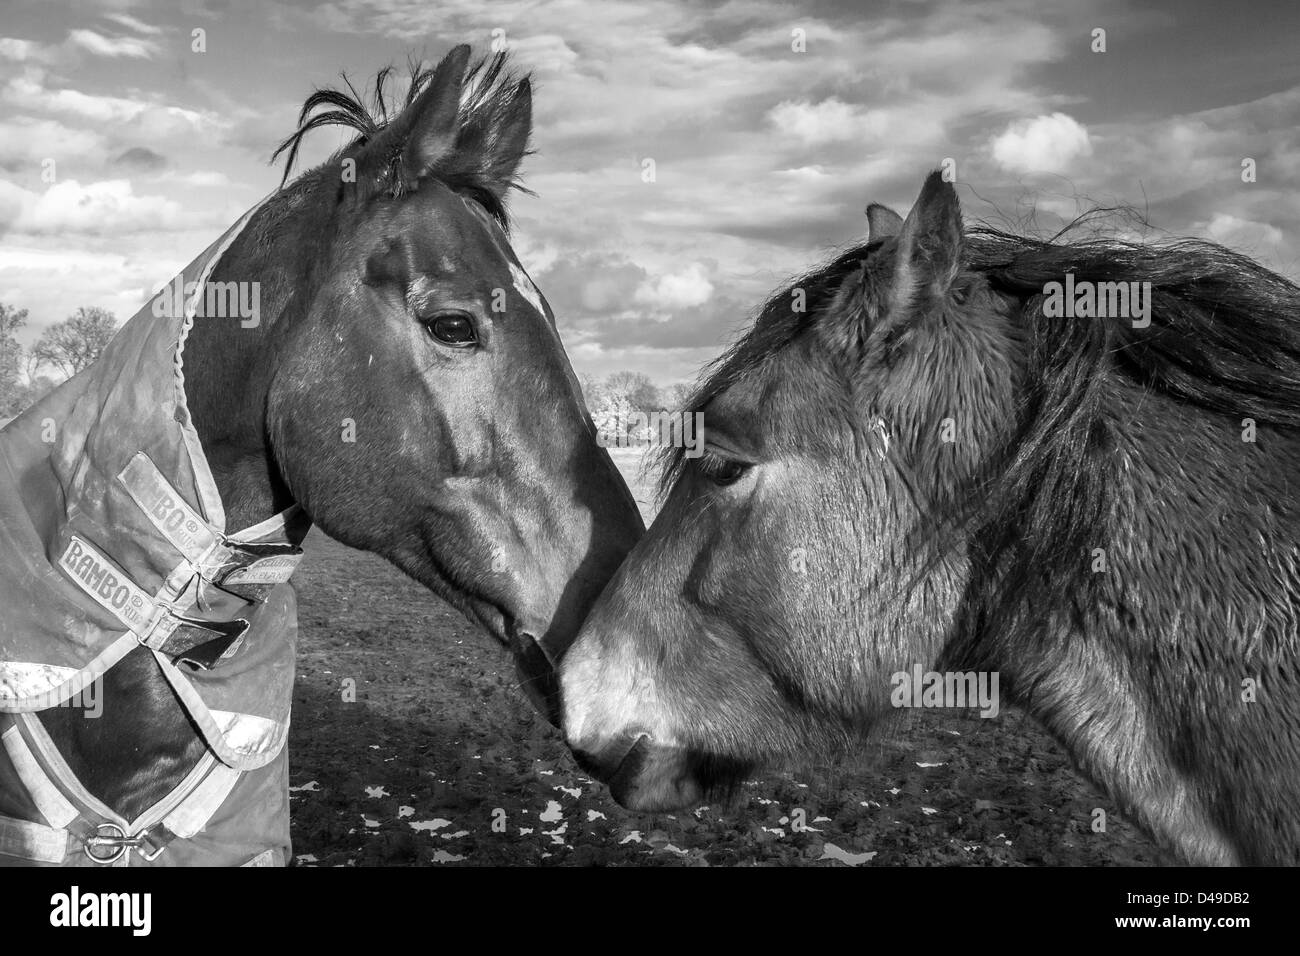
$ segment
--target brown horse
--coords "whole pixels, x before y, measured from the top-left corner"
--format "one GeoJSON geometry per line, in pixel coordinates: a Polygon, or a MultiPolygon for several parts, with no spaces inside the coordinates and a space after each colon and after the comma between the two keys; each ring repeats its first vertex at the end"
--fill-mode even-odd
{"type": "Polygon", "coordinates": [[[670,463],[666,506],[601,598],[560,667],[564,725],[579,760],[609,782],[616,799],[634,809],[674,809],[726,788],[757,764],[838,752],[914,696],[898,692],[916,668],[999,680],[1000,692],[1040,720],[1089,776],[1158,841],[1188,862],[1300,863],[1300,505],[1290,483],[1300,463],[1300,289],[1246,258],[1206,242],[1037,241],[990,230],[964,230],[954,187],[932,174],[906,221],[881,206],[869,207],[869,240],[774,295],[746,336],[717,364],[692,403],[705,417],[707,453],[670,463]]]}
{"type": "MultiPolygon", "coordinates": [[[[506,200],[531,136],[530,80],[509,74],[502,55],[471,65],[468,46],[452,50],[435,69],[414,71],[405,103],[390,117],[381,72],[372,110],[351,94],[322,90],[308,100],[288,147],[290,167],[303,134],[330,122],[355,128],[360,135],[330,160],[284,186],[258,209],[216,265],[208,284],[235,283],[260,289],[260,317],[203,315],[184,343],[184,398],[231,530],[247,528],[295,506],[331,536],[351,546],[380,554],[455,606],[516,654],[525,687],[542,707],[552,678],[547,656],[569,642],[608,578],[644,530],[634,500],[596,436],[550,309],[525,274],[509,244],[506,200]]],[[[89,793],[129,821],[170,793],[205,753],[205,744],[149,650],[138,646],[102,674],[102,716],[92,721],[67,707],[41,710],[40,720],[71,771],[89,793]]],[[[21,471],[15,484],[55,502],[59,495],[43,462],[21,471]]],[[[16,447],[57,401],[10,424],[16,447]]],[[[0,813],[16,811],[0,785],[0,813]]]]}

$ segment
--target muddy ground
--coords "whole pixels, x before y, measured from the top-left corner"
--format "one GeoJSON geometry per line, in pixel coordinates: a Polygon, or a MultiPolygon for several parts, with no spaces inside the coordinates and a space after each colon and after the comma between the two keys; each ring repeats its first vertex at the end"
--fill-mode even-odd
{"type": "MultiPolygon", "coordinates": [[[[298,582],[302,639],[290,745],[294,845],[297,865],[636,865],[663,866],[794,865],[1141,865],[1159,862],[1153,847],[1088,783],[1075,773],[1061,748],[1019,711],[1005,707],[997,718],[981,719],[973,713],[920,711],[849,766],[768,773],[746,784],[735,805],[673,814],[628,814],[574,765],[557,732],[536,716],[518,686],[507,654],[435,597],[378,558],[348,549],[313,530],[298,582]],[[1106,832],[1091,829],[1096,807],[1106,811],[1106,832]]],[[[617,456],[644,510],[652,508],[636,455],[617,456]]]]}

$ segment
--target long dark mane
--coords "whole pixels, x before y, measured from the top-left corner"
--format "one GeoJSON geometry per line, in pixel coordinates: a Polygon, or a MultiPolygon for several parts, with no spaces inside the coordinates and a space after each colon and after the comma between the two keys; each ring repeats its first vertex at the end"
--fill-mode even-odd
{"type": "MultiPolygon", "coordinates": [[[[1089,550],[1110,537],[1112,495],[1119,477],[1110,427],[1099,413],[1104,381],[1119,374],[1138,386],[1231,418],[1237,430],[1248,417],[1262,430],[1300,427],[1300,287],[1246,257],[1211,242],[1187,239],[1145,243],[1095,237],[1071,242],[1069,230],[1046,240],[979,226],[965,233],[964,252],[967,269],[981,275],[991,288],[1017,301],[1027,360],[1021,415],[1004,444],[988,453],[983,467],[959,496],[958,514],[930,515],[925,534],[966,541],[974,565],[965,630],[969,636],[1022,621],[1021,609],[1046,605],[1035,598],[1076,594],[1097,576],[1079,576],[1089,550]],[[1138,330],[1124,317],[1081,319],[1044,315],[1044,284],[1062,279],[1072,272],[1076,282],[1150,282],[1151,324],[1138,330]]],[[[697,411],[737,379],[766,362],[824,314],[845,276],[875,249],[863,243],[783,287],[765,302],[752,328],[711,365],[689,404],[697,411]],[[795,314],[789,303],[795,287],[807,293],[807,312],[795,314]]],[[[666,492],[686,464],[681,449],[667,451],[660,492],[666,492]]],[[[1095,218],[1082,216],[1078,223],[1095,227],[1095,218]]]]}
{"type": "MultiPolygon", "coordinates": [[[[497,194],[487,186],[482,172],[471,159],[484,153],[482,146],[494,141],[530,76],[519,76],[508,68],[508,53],[502,52],[480,58],[467,69],[462,86],[457,154],[440,163],[436,177],[451,188],[472,194],[504,228],[509,227],[507,210],[497,194]]],[[[357,131],[357,136],[333,156],[330,162],[365,145],[400,118],[434,78],[435,68],[408,62],[409,83],[403,96],[394,101],[390,87],[395,68],[388,66],[379,71],[372,85],[369,103],[344,74],[342,78],[345,89],[318,89],[305,100],[299,115],[297,128],[274,150],[272,163],[284,153],[285,159],[281,187],[288,183],[304,139],[311,131],[328,126],[339,126],[357,131]]],[[[395,152],[383,175],[382,189],[394,196],[400,194],[403,182],[400,151],[395,152]]],[[[513,188],[527,192],[517,180],[512,183],[513,188]]]]}

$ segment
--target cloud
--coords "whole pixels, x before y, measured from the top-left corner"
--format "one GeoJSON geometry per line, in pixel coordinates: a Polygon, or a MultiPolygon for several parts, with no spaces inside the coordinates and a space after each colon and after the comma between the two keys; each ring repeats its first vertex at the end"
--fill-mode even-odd
{"type": "Polygon", "coordinates": [[[157,36],[163,32],[161,28],[144,22],[127,13],[111,13],[106,15],[107,19],[136,32],[151,36],[157,36]]]}
{"type": "Polygon", "coordinates": [[[1283,240],[1284,232],[1273,225],[1247,220],[1225,213],[1216,213],[1208,223],[1198,225],[1197,232],[1203,232],[1211,239],[1225,246],[1253,255],[1261,254],[1262,247],[1279,245],[1283,240]]]}
{"type": "Polygon", "coordinates": [[[683,270],[643,282],[634,293],[633,298],[636,303],[655,309],[666,311],[699,306],[708,301],[713,294],[714,288],[705,273],[704,267],[699,263],[692,263],[683,270]]]}
{"type": "Polygon", "coordinates": [[[1077,157],[1092,155],[1092,143],[1087,129],[1067,114],[1056,112],[1051,114],[1015,121],[1000,135],[994,139],[992,146],[993,157],[1000,166],[1008,171],[1024,173],[1060,173],[1066,171],[1077,157]]]}
{"type": "Polygon", "coordinates": [[[138,171],[151,173],[160,171],[168,165],[166,157],[146,147],[130,147],[111,160],[112,165],[123,166],[138,171]]]}
{"type": "Polygon", "coordinates": [[[179,174],[169,174],[163,178],[188,186],[211,187],[227,187],[233,184],[230,179],[225,173],[217,171],[196,171],[191,173],[179,174]]]}
{"type": "Polygon", "coordinates": [[[859,108],[833,97],[814,104],[804,101],[783,101],[768,111],[767,120],[779,133],[790,135],[808,145],[819,145],[838,141],[858,139],[864,131],[868,121],[859,108]]]}
{"type": "MultiPolygon", "coordinates": [[[[39,40],[0,40],[0,164],[25,191],[0,195],[0,222],[33,228],[41,158],[59,157],[59,174],[79,177],[84,201],[124,228],[138,229],[150,202],[177,201],[194,227],[188,234],[153,228],[113,238],[52,232],[17,239],[49,253],[128,249],[156,267],[170,255],[200,249],[216,235],[198,225],[253,199],[278,178],[264,163],[313,85],[336,85],[339,69],[361,78],[409,53],[434,60],[455,42],[470,41],[483,54],[495,27],[503,28],[516,69],[535,74],[535,150],[521,172],[538,196],[513,196],[515,249],[553,306],[576,365],[599,373],[630,366],[669,382],[715,354],[775,287],[865,234],[864,205],[879,200],[905,213],[927,171],[952,155],[968,216],[996,220],[999,213],[1049,232],[1082,207],[1131,202],[1161,231],[1207,235],[1267,255],[1293,271],[1300,225],[1300,88],[1247,103],[1232,99],[1294,84],[1281,55],[1249,32],[1227,40],[1220,67],[1240,66],[1231,83],[1189,68],[1186,90],[1167,72],[1143,79],[1140,60],[1095,58],[1087,49],[1088,29],[1104,21],[1137,43],[1169,25],[1101,0],[1043,9],[1031,0],[938,0],[893,4],[867,18],[851,0],[822,0],[792,13],[782,0],[690,4],[677,0],[532,3],[519,0],[332,0],[309,10],[293,1],[260,6],[249,0],[183,0],[180,12],[205,18],[224,8],[224,38],[205,58],[164,58],[169,38],[189,27],[159,6],[120,0],[71,0],[73,12],[39,40]],[[241,69],[245,50],[266,36],[293,40],[297,67],[271,75],[241,69]],[[149,158],[112,163],[137,147],[166,158],[167,167],[148,173],[149,158]],[[94,194],[96,182],[129,179],[135,190],[94,194]],[[1240,161],[1258,160],[1259,182],[1240,183],[1240,161]],[[807,54],[790,50],[793,26],[807,30],[807,54]],[[655,158],[657,182],[642,183],[640,161],[655,158]],[[1217,110],[1191,112],[1208,89],[1217,110]],[[67,33],[88,26],[102,43],[67,33]]],[[[303,166],[322,159],[348,135],[329,129],[309,141],[303,166]]],[[[34,262],[23,287],[54,299],[63,289],[41,290],[34,262]]],[[[52,270],[49,285],[71,282],[52,270]]]]}
{"type": "Polygon", "coordinates": [[[67,40],[70,45],[95,55],[113,58],[124,57],[142,59],[153,58],[159,51],[159,46],[155,41],[133,37],[123,37],[111,38],[87,29],[72,29],[67,40]]]}
{"type": "Polygon", "coordinates": [[[56,120],[18,116],[0,121],[0,167],[8,170],[33,169],[48,160],[66,156],[90,156],[102,154],[106,147],[103,136],[93,131],[72,128],[56,120]]]}
{"type": "Polygon", "coordinates": [[[22,39],[6,37],[0,37],[0,59],[21,63],[28,62],[47,62],[51,56],[49,48],[41,44],[22,39]]]}
{"type": "Polygon", "coordinates": [[[30,113],[52,113],[102,125],[116,132],[129,130],[138,138],[160,142],[176,137],[213,134],[224,130],[228,124],[214,113],[197,111],[163,102],[159,96],[135,96],[127,97],[85,93],[71,88],[52,88],[47,85],[44,70],[28,68],[22,75],[12,77],[0,90],[0,100],[30,113]]]}
{"type": "Polygon", "coordinates": [[[626,314],[634,302],[637,291],[647,279],[646,270],[622,256],[612,255],[588,254],[555,261],[549,268],[538,271],[534,277],[536,284],[547,298],[561,323],[576,316],[607,316],[613,314],[626,314]]]}
{"type": "Polygon", "coordinates": [[[136,196],[128,179],[106,180],[84,185],[72,179],[56,183],[43,192],[35,193],[0,180],[0,226],[21,234],[36,235],[115,235],[154,231],[185,230],[194,226],[193,220],[187,221],[179,204],[159,196],[136,196]]]}

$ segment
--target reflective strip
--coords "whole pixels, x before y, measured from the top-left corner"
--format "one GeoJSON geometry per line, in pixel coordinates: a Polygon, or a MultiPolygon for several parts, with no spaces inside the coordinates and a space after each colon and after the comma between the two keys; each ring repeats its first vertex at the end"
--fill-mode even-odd
{"type": "Polygon", "coordinates": [[[133,633],[125,631],[95,658],[79,669],[27,662],[0,662],[0,713],[18,713],[45,710],[65,703],[83,692],[131,651],[141,645],[133,633]]]}
{"type": "Polygon", "coordinates": [[[224,585],[247,584],[252,585],[281,584],[290,580],[301,560],[302,554],[266,557],[256,560],[248,565],[234,570],[220,581],[224,585]]]}
{"type": "Polygon", "coordinates": [[[11,661],[0,661],[0,701],[7,700],[23,701],[49,691],[66,683],[79,673],[79,669],[42,663],[11,661]]]}
{"type": "Polygon", "coordinates": [[[51,827],[62,829],[67,827],[80,816],[77,808],[58,790],[40,765],[15,724],[2,734],[4,749],[37,809],[51,827]]]}
{"type": "Polygon", "coordinates": [[[220,548],[220,537],[162,474],[152,460],[142,452],[138,452],[117,478],[159,533],[199,571],[222,565],[229,553],[213,553],[220,548]]]}
{"type": "Polygon", "coordinates": [[[64,863],[68,853],[68,834],[66,830],[49,827],[21,820],[0,816],[0,857],[7,856],[33,862],[55,864],[64,863]]]}
{"type": "Polygon", "coordinates": [[[200,784],[161,822],[179,838],[188,839],[200,832],[228,797],[241,776],[240,772],[218,762],[200,784]]]}
{"type": "Polygon", "coordinates": [[[275,760],[285,744],[289,728],[288,717],[282,722],[260,716],[210,709],[193,685],[167,657],[155,651],[154,659],[217,759],[227,766],[244,771],[259,769],[275,760]]]}
{"type": "Polygon", "coordinates": [[[255,754],[263,751],[285,733],[285,725],[274,720],[256,715],[216,710],[209,710],[227,745],[239,754],[255,754]]]}
{"type": "Polygon", "coordinates": [[[259,868],[276,867],[280,865],[277,856],[277,851],[273,849],[267,849],[250,860],[241,865],[241,867],[248,868],[259,868]]]}
{"type": "Polygon", "coordinates": [[[85,594],[120,621],[123,625],[143,641],[153,635],[151,646],[161,646],[181,622],[172,618],[170,624],[165,620],[166,610],[158,606],[150,595],[133,583],[99,550],[77,535],[72,535],[68,546],[58,563],[85,594]],[[161,630],[167,631],[159,639],[154,632],[161,630]]]}

